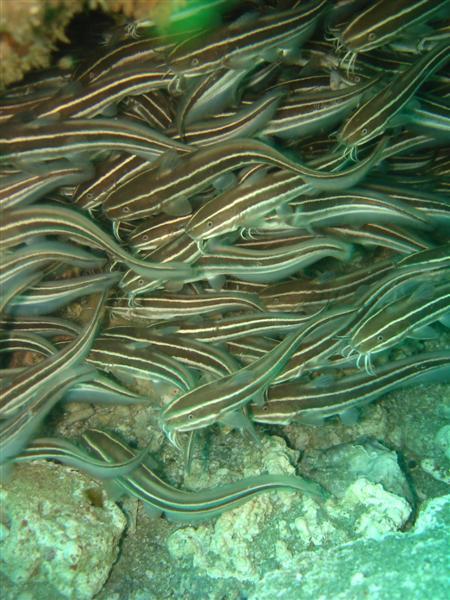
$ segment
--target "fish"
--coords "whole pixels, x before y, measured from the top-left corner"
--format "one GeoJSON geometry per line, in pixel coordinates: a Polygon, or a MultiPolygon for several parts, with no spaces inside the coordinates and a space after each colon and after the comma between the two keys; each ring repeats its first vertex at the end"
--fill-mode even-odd
{"type": "Polygon", "coordinates": [[[252,403],[248,410],[253,421],[260,423],[286,425],[296,422],[319,425],[331,416],[340,416],[344,423],[349,423],[355,418],[357,410],[369,403],[395,390],[414,385],[425,383],[445,381],[448,377],[450,370],[450,355],[448,350],[421,353],[406,358],[387,363],[377,368],[376,374],[359,373],[329,380],[325,375],[324,380],[319,377],[317,381],[307,382],[300,380],[274,385],[269,388],[267,401],[262,407],[252,403]]]}
{"type": "MultiPolygon", "coordinates": [[[[200,491],[181,490],[167,483],[157,476],[148,460],[134,471],[123,477],[117,478],[116,482],[122,493],[137,498],[143,502],[151,516],[157,517],[163,514],[170,520],[179,521],[196,521],[215,517],[242,504],[261,492],[282,488],[293,489],[323,500],[330,495],[317,483],[298,476],[284,475],[258,475],[228,484],[200,491]]],[[[82,442],[98,457],[111,463],[123,462],[134,459],[135,454],[116,436],[94,428],[82,434],[82,442]]]]}

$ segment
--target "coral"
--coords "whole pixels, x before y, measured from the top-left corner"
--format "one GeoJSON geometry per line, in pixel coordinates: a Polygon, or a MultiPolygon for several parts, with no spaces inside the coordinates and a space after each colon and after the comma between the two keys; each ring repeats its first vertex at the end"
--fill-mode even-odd
{"type": "Polygon", "coordinates": [[[106,13],[114,13],[123,12],[127,17],[131,17],[134,19],[155,18],[163,21],[168,18],[172,11],[185,5],[187,0],[88,0],[90,8],[100,8],[106,13]]]}
{"type": "Polygon", "coordinates": [[[50,55],[58,41],[67,41],[64,31],[74,14],[82,10],[85,0],[21,0],[17,2],[13,0],[5,0],[0,3],[0,87],[7,85],[22,78],[24,74],[34,68],[47,67],[50,63],[50,55]]]}
{"type": "Polygon", "coordinates": [[[0,88],[22,79],[25,74],[35,68],[45,68],[50,65],[51,54],[58,42],[68,42],[65,31],[73,16],[81,11],[98,9],[117,18],[125,16],[129,18],[137,19],[154,18],[163,24],[174,9],[185,6],[185,0],[18,0],[1,0],[0,5],[0,88]]]}

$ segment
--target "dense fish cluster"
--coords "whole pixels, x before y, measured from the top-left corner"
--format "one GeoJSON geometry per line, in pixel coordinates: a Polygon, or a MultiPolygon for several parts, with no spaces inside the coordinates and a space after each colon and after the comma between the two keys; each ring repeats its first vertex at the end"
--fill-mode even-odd
{"type": "Polygon", "coordinates": [[[57,404],[72,402],[123,404],[158,402],[136,393],[133,381],[152,382],[160,397],[160,427],[188,464],[196,432],[212,425],[235,427],[258,439],[256,424],[320,423],[330,416],[352,421],[360,407],[401,386],[449,379],[450,349],[404,343],[409,338],[439,338],[450,324],[449,76],[450,42],[448,0],[338,0],[217,2],[224,18],[221,27],[160,35],[150,22],[138,22],[113,32],[93,58],[79,65],[70,78],[58,72],[41,73],[27,83],[7,90],[0,100],[1,304],[1,350],[0,455],[2,464],[45,458],[73,465],[97,477],[114,480],[124,492],[138,497],[157,513],[188,519],[215,515],[262,491],[284,486],[320,496],[327,492],[313,482],[296,476],[265,475],[197,493],[175,489],[157,476],[143,452],[132,450],[114,433],[88,429],[79,441],[42,436],[42,422],[57,404]],[[82,325],[62,318],[61,308],[95,292],[95,304],[82,325]],[[19,358],[34,355],[32,364],[19,358]]]}

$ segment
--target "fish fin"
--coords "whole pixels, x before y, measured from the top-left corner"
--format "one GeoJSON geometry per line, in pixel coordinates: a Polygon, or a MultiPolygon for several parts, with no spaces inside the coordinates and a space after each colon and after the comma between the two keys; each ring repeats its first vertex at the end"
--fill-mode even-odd
{"type": "Polygon", "coordinates": [[[283,203],[276,208],[276,212],[277,214],[284,223],[289,223],[291,219],[292,220],[295,215],[295,214],[291,208],[287,203],[283,203]]]}
{"type": "Polygon", "coordinates": [[[140,341],[135,341],[127,343],[126,342],[125,346],[127,349],[134,350],[138,350],[147,348],[150,344],[150,342],[140,341]]]}
{"type": "Polygon", "coordinates": [[[162,516],[163,511],[157,507],[148,502],[144,502],[143,505],[144,505],[144,509],[147,515],[151,518],[158,518],[162,516]]]}
{"type": "Polygon", "coordinates": [[[212,289],[216,291],[220,291],[223,287],[225,283],[225,276],[223,275],[214,275],[212,276],[207,276],[207,278],[208,282],[212,289]]]}
{"type": "Polygon", "coordinates": [[[231,428],[240,430],[240,431],[249,433],[252,438],[260,444],[260,441],[255,429],[254,424],[243,412],[242,410],[234,410],[236,411],[231,411],[225,414],[221,417],[220,421],[231,428]]]}
{"type": "Polygon", "coordinates": [[[196,444],[198,438],[195,431],[190,431],[188,434],[188,438],[187,442],[184,447],[184,474],[185,476],[190,474],[191,470],[193,457],[196,444]]]}
{"type": "Polygon", "coordinates": [[[450,313],[444,315],[439,318],[439,322],[445,326],[445,327],[450,328],[450,313]]]}
{"type": "Polygon", "coordinates": [[[107,106],[101,111],[101,115],[105,117],[112,118],[116,116],[118,111],[117,105],[113,103],[112,105],[107,106]]]}
{"type": "Polygon", "coordinates": [[[410,297],[410,301],[425,300],[432,298],[435,290],[435,286],[430,282],[425,282],[417,286],[412,293],[410,297]]]}
{"type": "Polygon", "coordinates": [[[169,281],[165,282],[164,287],[165,291],[173,293],[180,292],[184,286],[184,282],[183,281],[179,281],[171,280],[173,281],[169,281]]]}
{"type": "Polygon", "coordinates": [[[297,419],[296,418],[296,422],[308,425],[315,426],[321,426],[324,424],[325,418],[321,416],[317,415],[311,415],[305,414],[307,415],[299,415],[297,419]]]}
{"type": "Polygon", "coordinates": [[[192,213],[192,207],[189,201],[185,198],[180,198],[171,201],[165,205],[163,210],[167,215],[172,216],[184,216],[192,213]]]}
{"type": "Polygon", "coordinates": [[[408,336],[412,338],[421,340],[422,339],[435,339],[439,337],[438,332],[430,325],[426,325],[413,330],[408,336]]]}
{"type": "Polygon", "coordinates": [[[228,172],[221,175],[214,180],[213,185],[214,189],[218,192],[224,192],[236,186],[237,180],[236,176],[232,173],[228,172]]]}
{"type": "Polygon", "coordinates": [[[265,404],[266,400],[266,395],[263,389],[262,391],[260,391],[252,398],[252,402],[257,405],[259,406],[263,406],[265,404]]]}
{"type": "Polygon", "coordinates": [[[181,163],[182,161],[181,157],[174,151],[166,151],[160,158],[158,162],[158,176],[160,177],[171,171],[181,163]]]}
{"type": "Polygon", "coordinates": [[[339,414],[339,418],[344,425],[349,426],[355,425],[359,419],[360,413],[359,408],[353,407],[347,409],[339,414]]]}
{"type": "Polygon", "coordinates": [[[14,465],[9,461],[7,462],[2,463],[4,464],[0,464],[0,484],[5,484],[9,482],[12,476],[14,465]]]}
{"type": "Polygon", "coordinates": [[[116,502],[122,499],[126,496],[126,492],[119,484],[114,481],[104,481],[103,486],[107,492],[108,496],[112,501],[116,502]]]}
{"type": "Polygon", "coordinates": [[[336,379],[333,375],[329,374],[321,374],[315,379],[314,380],[314,386],[317,388],[324,388],[329,387],[335,383],[336,379]]]}
{"type": "Polygon", "coordinates": [[[240,29],[247,26],[252,25],[255,23],[260,15],[257,11],[248,11],[240,16],[231,23],[227,28],[232,31],[240,29]]]}

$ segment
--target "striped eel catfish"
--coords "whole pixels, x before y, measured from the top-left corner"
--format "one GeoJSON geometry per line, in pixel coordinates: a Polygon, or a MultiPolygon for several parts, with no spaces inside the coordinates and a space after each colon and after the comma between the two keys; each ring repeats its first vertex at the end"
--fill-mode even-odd
{"type": "Polygon", "coordinates": [[[177,215],[191,213],[191,207],[187,199],[200,192],[210,185],[224,177],[229,172],[254,164],[264,163],[291,171],[301,176],[308,183],[318,189],[331,190],[339,190],[358,183],[380,159],[387,140],[381,141],[367,158],[342,171],[331,172],[310,168],[288,158],[267,144],[256,140],[244,138],[237,138],[196,151],[186,157],[174,157],[172,168],[162,168],[158,174],[152,173],[150,180],[147,173],[141,173],[117,188],[104,200],[103,211],[110,220],[135,220],[160,212],[177,215]]]}
{"type": "MultiPolygon", "coordinates": [[[[15,278],[23,276],[28,271],[33,271],[38,270],[42,273],[46,265],[55,263],[60,264],[66,264],[83,268],[93,268],[100,267],[106,263],[105,258],[94,254],[72,244],[64,242],[48,241],[34,241],[27,245],[23,245],[17,250],[0,250],[0,285],[3,286],[15,278]]],[[[1,245],[1,235],[0,237],[0,247],[1,245]]]]}
{"type": "MultiPolygon", "coordinates": [[[[147,460],[133,472],[116,480],[117,486],[123,494],[130,495],[142,501],[150,514],[156,517],[163,513],[170,520],[193,521],[215,517],[244,503],[258,493],[282,488],[296,490],[322,499],[327,498],[328,493],[316,483],[297,476],[264,474],[244,479],[214,488],[197,491],[180,490],[161,480],[147,460]]],[[[82,435],[82,441],[95,456],[110,462],[122,462],[133,459],[135,455],[128,447],[115,436],[99,430],[89,430],[82,435]]]]}
{"type": "Polygon", "coordinates": [[[439,44],[416,61],[357,109],[345,123],[338,135],[339,141],[350,151],[355,149],[359,146],[385,132],[387,128],[395,125],[394,117],[405,107],[419,87],[450,59],[450,42],[446,41],[439,44]]]}
{"type": "MultiPolygon", "coordinates": [[[[419,234],[416,230],[383,224],[369,224],[353,227],[341,226],[323,229],[324,235],[330,235],[343,236],[346,241],[359,244],[363,246],[375,246],[388,248],[398,253],[404,254],[408,254],[434,247],[436,245],[431,235],[425,235],[423,231],[419,234]]],[[[433,216],[427,213],[427,216],[432,220],[433,216]]]]}
{"type": "Polygon", "coordinates": [[[43,420],[69,389],[76,384],[94,378],[95,369],[87,365],[72,365],[65,368],[60,367],[53,378],[37,388],[36,393],[12,415],[4,418],[0,422],[0,465],[7,463],[27,445],[30,439],[43,420]]]}
{"type": "MultiPolygon", "coordinates": [[[[187,268],[201,255],[200,250],[197,243],[182,232],[182,234],[172,239],[153,250],[143,255],[143,260],[150,261],[156,260],[162,264],[183,262],[187,268]]],[[[129,304],[132,306],[135,296],[153,291],[163,287],[169,290],[171,287],[171,282],[163,279],[151,280],[150,281],[140,275],[134,270],[128,270],[124,275],[120,283],[120,287],[128,294],[129,304]]],[[[173,282],[173,291],[179,291],[182,286],[180,284],[198,280],[199,276],[198,269],[192,266],[190,276],[184,278],[178,282],[173,282]]]]}
{"type": "Polygon", "coordinates": [[[15,117],[17,113],[21,113],[27,116],[32,113],[33,109],[41,104],[44,99],[49,99],[53,97],[56,90],[52,91],[48,90],[44,92],[34,94],[30,93],[22,96],[19,94],[10,98],[2,98],[0,105],[0,124],[3,124],[8,121],[12,121],[15,117]]]}
{"type": "Polygon", "coordinates": [[[168,355],[187,366],[218,377],[223,376],[238,369],[240,365],[228,352],[212,345],[204,343],[186,336],[166,334],[162,335],[149,328],[126,326],[115,326],[102,331],[102,337],[126,341],[145,347],[149,346],[168,355]]]}
{"type": "Polygon", "coordinates": [[[150,295],[134,299],[132,305],[122,306],[115,304],[113,310],[114,314],[122,317],[143,320],[163,320],[178,317],[185,317],[219,312],[224,313],[235,311],[250,310],[263,311],[264,307],[257,295],[246,292],[228,291],[223,291],[219,293],[214,292],[194,295],[182,294],[158,294],[154,292],[150,295]]]}
{"type": "Polygon", "coordinates": [[[76,445],[64,439],[54,438],[37,438],[13,458],[12,462],[16,464],[32,461],[41,460],[54,460],[58,462],[75,468],[91,476],[99,479],[106,480],[113,478],[126,476],[140,466],[145,459],[148,450],[146,448],[129,458],[117,463],[95,459],[76,445]]]}
{"type": "Polygon", "coordinates": [[[127,383],[131,380],[139,380],[168,383],[185,392],[195,387],[196,381],[189,369],[179,362],[168,355],[153,348],[144,346],[138,342],[125,340],[121,343],[118,339],[98,337],[93,344],[86,361],[101,370],[114,375],[118,379],[127,383]]]}
{"type": "Polygon", "coordinates": [[[412,131],[416,131],[420,133],[430,134],[446,143],[450,136],[450,100],[429,95],[417,98],[418,106],[414,106],[411,111],[407,113],[408,122],[408,126],[412,131]]]}
{"type": "Polygon", "coordinates": [[[78,185],[72,197],[72,202],[78,207],[89,211],[98,206],[101,206],[103,201],[114,187],[121,184],[125,179],[133,177],[137,173],[149,168],[149,162],[142,157],[131,155],[124,155],[112,160],[108,160],[96,165],[95,176],[84,182],[78,185]]]}
{"type": "MultiPolygon", "coordinates": [[[[184,142],[204,147],[223,142],[238,137],[249,137],[259,133],[273,117],[284,95],[284,91],[273,89],[261,98],[249,103],[243,103],[232,114],[218,115],[212,119],[204,120],[187,126],[181,138],[184,142]]],[[[174,137],[179,137],[176,133],[174,137]]]]}
{"type": "Polygon", "coordinates": [[[45,338],[37,334],[22,332],[11,329],[7,331],[0,330],[0,353],[9,352],[7,353],[20,352],[33,352],[45,356],[49,356],[57,351],[57,347],[45,338]]]}
{"type": "Polygon", "coordinates": [[[304,371],[323,367],[330,356],[342,354],[348,359],[352,356],[352,352],[348,353],[346,348],[350,348],[348,342],[352,337],[356,329],[372,315],[377,308],[387,302],[393,297],[403,296],[418,285],[418,280],[425,280],[432,282],[441,278],[443,270],[430,268],[427,273],[419,261],[416,266],[410,266],[403,269],[391,269],[382,278],[375,282],[366,290],[362,287],[360,296],[356,305],[338,307],[332,310],[328,310],[324,313],[321,333],[317,337],[317,329],[314,336],[305,340],[301,348],[296,351],[281,374],[277,377],[277,381],[285,381],[297,376],[304,371]],[[348,344],[343,349],[343,340],[348,344]]]}
{"type": "Polygon", "coordinates": [[[425,218],[437,226],[441,225],[446,226],[450,223],[450,203],[447,198],[441,194],[423,191],[420,187],[413,186],[409,187],[401,186],[394,180],[385,177],[382,182],[378,180],[366,182],[366,188],[379,192],[411,206],[414,210],[423,214],[425,218]]]}
{"type": "Polygon", "coordinates": [[[167,215],[161,214],[145,220],[142,224],[138,225],[131,234],[127,237],[127,244],[136,251],[143,252],[153,250],[176,237],[181,236],[185,231],[185,227],[192,215],[186,215],[170,217],[167,215]]]}
{"type": "Polygon", "coordinates": [[[31,166],[27,166],[27,172],[0,179],[0,210],[5,210],[31,203],[45,196],[50,192],[62,186],[79,184],[92,178],[93,174],[93,167],[88,163],[78,166],[70,164],[68,161],[56,161],[47,165],[46,169],[41,169],[35,165],[31,166]]]}
{"type": "Polygon", "coordinates": [[[352,225],[372,223],[385,223],[428,230],[432,229],[432,225],[425,215],[399,199],[390,197],[383,194],[354,187],[351,191],[343,193],[323,195],[315,197],[299,198],[290,204],[294,213],[292,223],[296,226],[312,230],[319,228],[347,224],[351,213],[351,221],[352,225]]]}
{"type": "Polygon", "coordinates": [[[280,51],[293,47],[297,48],[312,34],[318,21],[324,12],[326,5],[326,0],[314,0],[295,9],[270,14],[249,20],[245,23],[239,22],[229,25],[214,33],[205,40],[203,34],[193,39],[177,45],[168,55],[167,62],[173,72],[189,78],[213,71],[223,66],[233,69],[243,69],[263,60],[277,59],[280,55],[280,51]]]}
{"type": "Polygon", "coordinates": [[[375,283],[394,268],[393,261],[387,260],[378,262],[371,266],[361,268],[339,276],[332,278],[326,273],[316,279],[302,279],[283,282],[278,284],[267,286],[261,291],[260,295],[268,310],[293,312],[312,308],[316,309],[328,302],[350,302],[360,290],[375,283]]]}
{"type": "Polygon", "coordinates": [[[410,269],[420,269],[424,270],[441,269],[450,267],[450,242],[448,242],[436,247],[422,251],[400,258],[397,263],[397,268],[408,271],[410,269]]]}
{"type": "Polygon", "coordinates": [[[68,391],[63,398],[64,404],[74,402],[112,406],[116,405],[121,406],[132,406],[138,404],[148,406],[149,400],[147,396],[140,395],[132,391],[114,379],[99,372],[91,381],[79,383],[68,391]]]}
{"type": "MultiPolygon", "coordinates": [[[[275,381],[278,382],[291,380],[310,370],[322,369],[326,366],[336,366],[336,360],[329,364],[327,361],[329,357],[338,354],[342,345],[340,334],[348,332],[351,319],[356,312],[355,305],[327,309],[318,323],[312,317],[311,320],[312,330],[308,331],[300,348],[296,350],[275,381]]],[[[251,331],[248,336],[241,335],[234,337],[230,336],[226,338],[227,345],[231,353],[247,366],[273,349],[277,341],[271,338],[252,336],[251,333],[260,333],[251,331]]],[[[272,333],[278,333],[275,329],[272,333]]]]}
{"type": "Polygon", "coordinates": [[[214,284],[218,276],[229,274],[245,281],[263,283],[275,282],[294,274],[312,264],[326,257],[332,257],[342,261],[347,261],[351,258],[353,251],[352,245],[333,237],[317,236],[308,241],[269,250],[253,250],[240,247],[232,247],[209,242],[202,257],[196,261],[196,266],[199,270],[199,278],[206,279],[214,284]]]}
{"type": "Polygon", "coordinates": [[[148,62],[151,67],[154,67],[155,61],[158,57],[154,44],[154,38],[125,43],[105,52],[96,60],[85,68],[80,70],[74,74],[74,79],[78,82],[84,85],[91,84],[103,78],[108,78],[117,71],[122,71],[129,68],[129,64],[133,65],[131,70],[148,62]]]}
{"type": "Polygon", "coordinates": [[[338,126],[349,113],[360,104],[361,100],[379,79],[371,79],[342,89],[319,91],[306,94],[303,90],[297,95],[290,95],[282,104],[262,132],[262,135],[273,136],[283,139],[297,139],[302,136],[307,136],[327,132],[338,126]]]}
{"type": "MultiPolygon", "coordinates": [[[[422,26],[428,21],[449,9],[450,5],[449,0],[416,0],[412,2],[408,0],[397,0],[393,2],[389,0],[379,0],[370,4],[367,9],[355,16],[341,33],[338,40],[351,52],[366,52],[384,45],[392,41],[405,29],[412,28],[413,30],[422,26]]],[[[409,35],[414,36],[415,31],[411,31],[409,35]]]]}
{"type": "Polygon", "coordinates": [[[170,99],[166,96],[162,90],[154,90],[146,93],[125,98],[119,105],[119,113],[125,117],[139,120],[145,123],[149,126],[158,130],[164,130],[170,127],[174,118],[172,106],[170,99]]]}
{"type": "Polygon", "coordinates": [[[189,86],[179,100],[175,120],[176,127],[180,135],[183,136],[185,131],[186,126],[218,113],[222,111],[232,104],[238,96],[238,89],[244,78],[248,77],[247,70],[230,70],[226,68],[221,68],[203,77],[194,79],[188,82],[189,86]]]}
{"type": "Polygon", "coordinates": [[[71,337],[79,335],[82,331],[79,325],[68,320],[52,316],[40,317],[30,317],[28,316],[14,317],[3,314],[0,317],[0,329],[7,331],[13,330],[15,333],[34,334],[47,338],[57,336],[67,336],[71,337]]]}
{"type": "Polygon", "coordinates": [[[329,376],[307,383],[296,381],[274,385],[269,388],[267,401],[262,407],[252,403],[249,407],[250,416],[255,422],[282,425],[287,425],[293,422],[300,422],[318,425],[331,416],[339,415],[344,423],[352,423],[357,415],[357,410],[366,404],[394,390],[413,385],[435,382],[447,381],[450,374],[450,353],[448,349],[440,351],[418,354],[379,366],[374,376],[364,373],[348,375],[327,383],[329,376]]]}
{"type": "Polygon", "coordinates": [[[59,119],[78,118],[76,119],[90,118],[110,110],[112,105],[116,104],[126,97],[168,87],[172,77],[165,67],[148,67],[143,70],[139,69],[116,72],[108,78],[102,78],[98,81],[81,87],[76,93],[69,93],[64,97],[59,96],[48,100],[44,100],[41,105],[33,109],[33,118],[38,119],[59,119]]]}
{"type": "Polygon", "coordinates": [[[109,273],[99,273],[99,274],[52,281],[44,281],[28,288],[25,294],[18,295],[9,304],[6,311],[8,314],[29,316],[42,314],[43,315],[51,313],[65,306],[79,297],[101,291],[110,287],[119,281],[120,277],[120,273],[115,272],[109,273]]]}
{"type": "Polygon", "coordinates": [[[245,365],[250,364],[261,357],[267,352],[273,349],[277,342],[275,339],[258,335],[252,336],[247,336],[226,341],[227,347],[230,353],[245,365]]]}
{"type": "Polygon", "coordinates": [[[185,153],[191,150],[188,146],[171,139],[156,131],[132,121],[123,119],[69,119],[61,123],[57,122],[39,122],[23,124],[11,124],[7,123],[0,128],[0,164],[4,162],[13,163],[19,161],[48,161],[58,158],[69,158],[79,153],[100,151],[98,150],[125,152],[137,155],[151,161],[164,152],[171,150],[185,153]]]}
{"type": "MultiPolygon", "coordinates": [[[[186,232],[194,239],[200,241],[232,231],[242,227],[258,226],[266,215],[275,210],[286,221],[290,222],[291,210],[288,206],[289,202],[302,195],[313,191],[311,185],[305,182],[304,177],[285,171],[281,171],[258,178],[254,182],[250,179],[203,204],[191,217],[186,227],[186,232]]],[[[317,164],[322,168],[331,167],[336,168],[336,157],[332,155],[327,157],[322,157],[317,164]]],[[[328,184],[323,181],[319,187],[340,188],[339,184],[333,184],[333,176],[339,175],[328,172],[328,184]]],[[[364,177],[364,173],[360,172],[357,179],[364,177]]],[[[356,184],[356,179],[352,183],[356,184]]],[[[338,164],[341,162],[339,157],[338,164]]]]}
{"type": "MultiPolygon", "coordinates": [[[[38,272],[27,270],[23,273],[19,273],[14,277],[9,278],[7,288],[3,287],[0,299],[0,312],[4,311],[6,306],[17,296],[23,292],[31,286],[39,283],[45,275],[45,272],[38,272]]],[[[51,266],[47,268],[52,268],[51,266]]]]}
{"type": "Polygon", "coordinates": [[[0,241],[0,250],[23,243],[32,236],[59,235],[65,235],[83,244],[104,250],[117,260],[124,262],[130,268],[149,279],[182,279],[188,276],[191,270],[189,265],[178,263],[165,264],[148,262],[135,257],[120,246],[94,222],[75,210],[51,204],[39,204],[38,206],[26,207],[8,211],[3,214],[2,227],[2,235],[0,241]]]}
{"type": "Polygon", "coordinates": [[[251,335],[278,335],[296,330],[300,324],[307,322],[313,315],[305,314],[301,312],[292,314],[279,312],[265,312],[259,313],[248,312],[234,316],[222,318],[201,319],[195,318],[183,320],[178,319],[168,322],[159,322],[151,326],[152,330],[164,333],[171,333],[175,330],[177,335],[190,337],[203,342],[219,343],[225,341],[251,335]]]}
{"type": "Polygon", "coordinates": [[[288,335],[271,350],[251,364],[237,371],[212,382],[204,384],[189,392],[175,399],[162,411],[160,419],[162,429],[173,444],[177,446],[176,437],[178,433],[194,431],[208,426],[219,421],[227,423],[243,429],[249,429],[249,423],[241,409],[252,400],[263,404],[266,390],[281,372],[290,358],[310,331],[315,329],[320,321],[320,315],[310,325],[302,326],[292,333],[288,335]]]}
{"type": "Polygon", "coordinates": [[[411,336],[426,337],[436,337],[436,332],[428,327],[432,323],[438,320],[443,320],[447,322],[450,315],[450,273],[443,277],[448,282],[424,291],[420,287],[408,298],[403,297],[392,301],[380,308],[366,319],[362,319],[358,326],[354,328],[349,342],[350,354],[357,353],[357,366],[363,361],[367,373],[373,373],[371,362],[371,356],[389,348],[411,336]]]}
{"type": "Polygon", "coordinates": [[[345,305],[327,309],[325,306],[323,314],[316,325],[314,319],[308,328],[308,334],[304,339],[303,344],[293,354],[283,369],[273,381],[278,382],[288,381],[312,370],[321,369],[327,366],[334,366],[335,362],[330,363],[329,358],[338,354],[342,345],[341,338],[347,334],[351,327],[357,313],[356,307],[352,305],[345,305]]]}
{"type": "MultiPolygon", "coordinates": [[[[283,224],[277,215],[273,214],[261,223],[262,228],[244,228],[240,230],[240,239],[235,244],[236,246],[248,249],[261,250],[268,250],[287,246],[312,240],[314,235],[301,228],[291,228],[287,223],[284,229],[283,224]],[[275,225],[279,224],[280,228],[272,229],[271,224],[275,225]],[[267,229],[263,228],[267,226],[267,229]]],[[[263,290],[264,284],[254,284],[259,286],[263,290]]]]}
{"type": "Polygon", "coordinates": [[[185,227],[186,233],[196,241],[200,241],[230,232],[242,227],[248,227],[256,224],[268,213],[277,208],[282,213],[282,206],[299,195],[310,189],[301,176],[287,171],[280,171],[266,176],[253,184],[246,181],[242,184],[219,195],[202,205],[191,217],[185,227]]]}
{"type": "Polygon", "coordinates": [[[89,322],[80,335],[66,345],[57,353],[28,368],[11,381],[1,386],[0,418],[7,418],[24,409],[32,400],[34,395],[43,389],[47,389],[59,378],[61,373],[66,371],[83,360],[88,353],[93,342],[103,313],[104,306],[108,293],[102,292],[89,322]]]}

